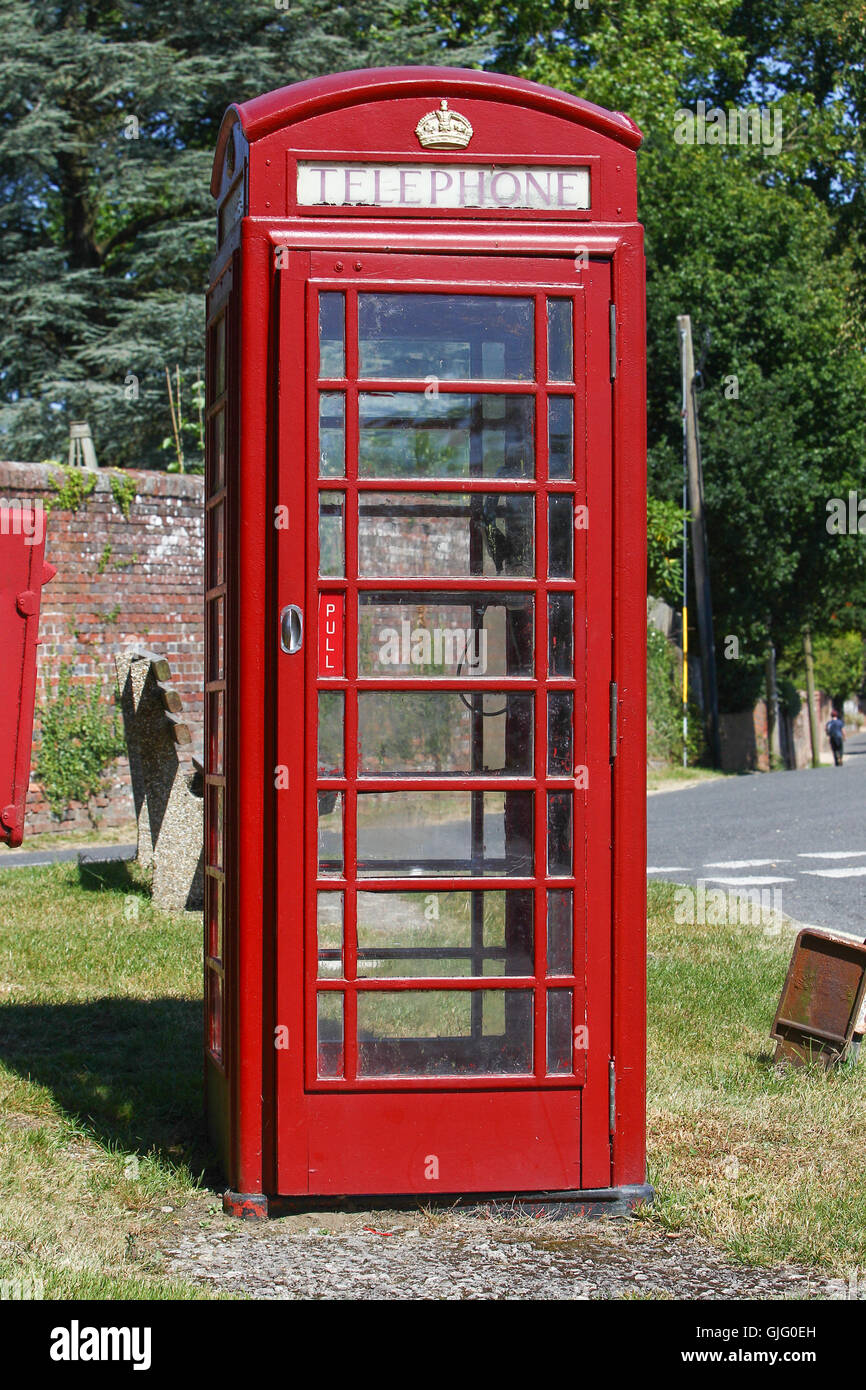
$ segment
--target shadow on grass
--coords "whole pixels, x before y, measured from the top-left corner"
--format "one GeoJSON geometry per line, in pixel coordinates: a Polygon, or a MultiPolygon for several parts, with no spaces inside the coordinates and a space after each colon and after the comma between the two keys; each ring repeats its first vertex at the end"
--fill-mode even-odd
{"type": "Polygon", "coordinates": [[[143,1000],[108,997],[84,1003],[0,1005],[0,1058],[10,1069],[50,1090],[62,1111],[85,1126],[99,1142],[141,1156],[151,1154],[171,1168],[217,1180],[213,1153],[207,1145],[203,1114],[202,1003],[174,998],[143,1000]]]}
{"type": "Polygon", "coordinates": [[[150,890],[139,874],[136,878],[130,871],[130,864],[134,861],[118,860],[108,860],[91,863],[78,863],[78,872],[79,886],[88,891],[100,892],[111,891],[126,895],[135,895],[146,899],[150,899],[150,890]]]}

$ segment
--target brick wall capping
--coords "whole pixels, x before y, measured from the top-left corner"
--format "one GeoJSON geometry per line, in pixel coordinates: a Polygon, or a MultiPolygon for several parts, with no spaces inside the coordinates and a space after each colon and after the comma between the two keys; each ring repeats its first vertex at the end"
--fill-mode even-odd
{"type": "MultiPolygon", "coordinates": [[[[169,473],[159,470],[119,469],[101,468],[95,472],[96,481],[94,494],[111,493],[111,476],[134,479],[138,496],[161,496],[203,499],[204,495],[204,477],[200,474],[169,473]]],[[[51,478],[61,471],[59,465],[28,462],[0,461],[0,490],[15,496],[37,492],[52,493],[51,478]]]]}

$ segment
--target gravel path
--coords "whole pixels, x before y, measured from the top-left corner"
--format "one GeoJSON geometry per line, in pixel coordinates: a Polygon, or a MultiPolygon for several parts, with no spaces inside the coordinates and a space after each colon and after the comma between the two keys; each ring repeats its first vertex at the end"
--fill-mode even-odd
{"type": "Polygon", "coordinates": [[[555,1222],[542,1219],[375,1211],[346,1213],[313,1213],[251,1224],[215,1216],[211,1229],[187,1232],[167,1254],[169,1272],[238,1295],[259,1299],[388,1300],[392,1299],[573,1300],[640,1298],[706,1300],[832,1298],[828,1277],[800,1268],[753,1269],[735,1265],[714,1249],[687,1236],[666,1235],[635,1221],[590,1221],[576,1216],[555,1222]]]}

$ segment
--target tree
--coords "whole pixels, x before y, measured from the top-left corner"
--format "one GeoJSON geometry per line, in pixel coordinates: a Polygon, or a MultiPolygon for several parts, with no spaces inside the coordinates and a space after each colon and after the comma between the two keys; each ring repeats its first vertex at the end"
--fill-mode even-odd
{"type": "MultiPolygon", "coordinates": [[[[634,115],[646,134],[639,158],[639,210],[647,232],[649,472],[651,494],[674,504],[681,488],[680,370],[675,329],[676,314],[690,312],[698,345],[708,337],[700,400],[707,524],[722,709],[744,708],[760,690],[766,646],[772,639],[781,655],[797,650],[805,621],[820,627],[833,609],[846,600],[866,612],[866,551],[858,536],[827,534],[827,500],[858,486],[866,445],[862,251],[864,56],[862,7],[836,0],[816,9],[793,0],[704,0],[687,6],[659,0],[623,0],[614,6],[556,7],[534,0],[516,7],[493,5],[488,17],[505,35],[492,63],[634,115]],[[677,110],[701,100],[727,104],[771,103],[782,120],[781,148],[771,155],[756,145],[691,145],[677,141],[677,110]],[[728,635],[738,636],[739,661],[722,660],[728,635]]],[[[477,5],[459,11],[475,23],[477,5]]]]}
{"type": "Polygon", "coordinates": [[[226,105],[280,85],[328,71],[401,62],[472,61],[484,50],[453,43],[404,0],[365,0],[344,8],[310,0],[250,4],[229,0],[8,0],[0,12],[4,64],[0,70],[0,289],[5,311],[0,331],[0,446],[6,457],[64,457],[70,418],[89,419],[102,464],[163,468],[170,457],[160,446],[171,430],[164,368],[180,365],[186,401],[203,364],[203,294],[214,246],[214,221],[208,181],[217,131],[226,105]]]}

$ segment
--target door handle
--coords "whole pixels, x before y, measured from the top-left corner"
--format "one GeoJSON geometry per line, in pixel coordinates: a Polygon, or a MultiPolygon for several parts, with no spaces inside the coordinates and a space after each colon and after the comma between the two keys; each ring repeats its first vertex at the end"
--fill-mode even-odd
{"type": "Polygon", "coordinates": [[[295,605],[287,605],[282,609],[280,621],[280,639],[281,649],[288,654],[294,654],[301,649],[303,641],[303,614],[301,608],[295,605]]]}

